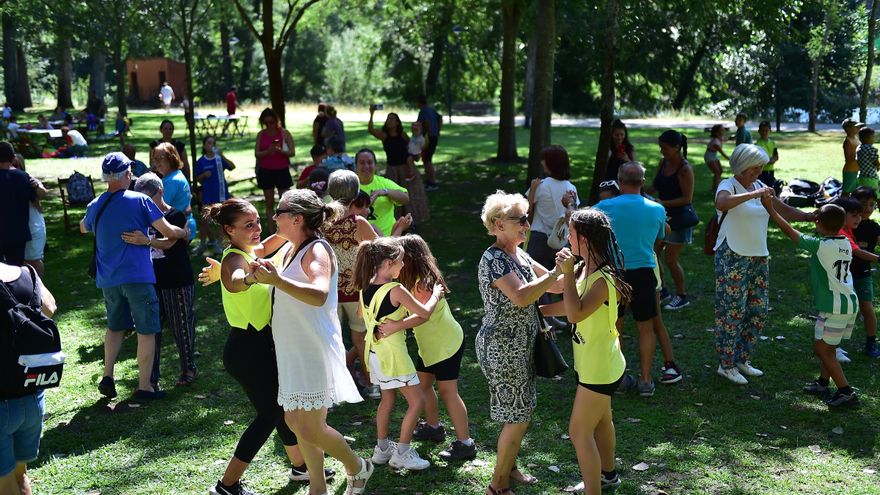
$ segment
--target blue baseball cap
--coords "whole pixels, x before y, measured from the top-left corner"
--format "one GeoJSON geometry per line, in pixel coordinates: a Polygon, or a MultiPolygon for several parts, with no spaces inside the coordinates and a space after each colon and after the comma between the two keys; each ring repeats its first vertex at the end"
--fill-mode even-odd
{"type": "Polygon", "coordinates": [[[121,152],[113,152],[106,155],[102,163],[102,172],[105,174],[115,174],[123,172],[130,169],[132,163],[130,159],[121,152]]]}

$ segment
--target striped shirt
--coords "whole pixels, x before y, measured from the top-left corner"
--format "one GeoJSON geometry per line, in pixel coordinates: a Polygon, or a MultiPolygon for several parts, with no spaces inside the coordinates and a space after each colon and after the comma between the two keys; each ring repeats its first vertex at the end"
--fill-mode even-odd
{"type": "Polygon", "coordinates": [[[831,236],[819,238],[802,234],[799,238],[797,246],[811,254],[810,265],[810,275],[814,301],[817,311],[836,314],[853,314],[858,312],[858,301],[854,290],[850,268],[853,251],[849,240],[843,236],[831,236]]]}

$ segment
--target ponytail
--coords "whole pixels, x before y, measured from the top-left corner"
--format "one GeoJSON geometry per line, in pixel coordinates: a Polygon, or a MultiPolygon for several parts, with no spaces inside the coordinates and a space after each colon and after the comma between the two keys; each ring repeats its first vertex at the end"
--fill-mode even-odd
{"type": "Polygon", "coordinates": [[[662,133],[658,139],[658,142],[674,147],[679,148],[683,158],[687,159],[687,136],[677,131],[670,129],[662,133]]]}
{"type": "Polygon", "coordinates": [[[206,222],[215,224],[221,227],[221,231],[225,237],[229,237],[224,227],[231,226],[241,216],[248,213],[257,211],[250,202],[239,198],[232,198],[220,203],[216,203],[203,207],[202,217],[206,222]]]}
{"type": "Polygon", "coordinates": [[[353,284],[356,289],[362,291],[368,288],[380,265],[386,260],[395,260],[403,255],[403,248],[395,239],[386,237],[380,237],[372,241],[362,241],[358,247],[353,276],[353,284]]]}

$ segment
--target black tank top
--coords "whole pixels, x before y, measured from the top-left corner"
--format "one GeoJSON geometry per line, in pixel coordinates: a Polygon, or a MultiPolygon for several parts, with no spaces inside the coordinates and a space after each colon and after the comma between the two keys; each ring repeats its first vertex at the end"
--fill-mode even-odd
{"type": "Polygon", "coordinates": [[[671,175],[665,175],[664,172],[669,164],[665,158],[661,163],[658,171],[655,177],[653,184],[656,189],[661,200],[673,200],[682,197],[683,194],[677,174],[681,171],[681,167],[685,167],[688,163],[686,159],[682,161],[681,165],[677,171],[671,175]]]}
{"type": "MultiPolygon", "coordinates": [[[[376,319],[377,321],[393,313],[397,308],[391,303],[390,296],[390,290],[384,298],[380,305],[376,319]]],[[[369,306],[371,303],[374,296],[381,285],[371,284],[368,288],[363,291],[364,301],[364,306],[369,306]]]]}
{"type": "Polygon", "coordinates": [[[408,154],[407,147],[407,142],[402,135],[392,136],[390,134],[386,134],[386,138],[383,142],[383,148],[386,154],[386,158],[388,166],[401,166],[406,164],[408,154]]]}

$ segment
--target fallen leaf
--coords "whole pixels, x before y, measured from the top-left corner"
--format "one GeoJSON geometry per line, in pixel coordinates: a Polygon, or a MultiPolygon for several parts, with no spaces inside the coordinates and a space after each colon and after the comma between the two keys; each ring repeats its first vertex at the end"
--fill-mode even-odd
{"type": "Polygon", "coordinates": [[[571,437],[567,434],[563,434],[562,436],[561,434],[561,439],[565,440],[569,440],[570,438],[571,437]]]}
{"type": "Polygon", "coordinates": [[[531,468],[535,468],[539,466],[538,465],[534,463],[529,463],[528,462],[527,467],[531,468]]]}
{"type": "Polygon", "coordinates": [[[570,493],[580,493],[584,491],[584,485],[583,481],[582,481],[577,484],[572,486],[569,486],[563,489],[563,492],[570,493]]]}
{"type": "Polygon", "coordinates": [[[140,408],[141,406],[141,404],[137,403],[130,403],[126,405],[130,408],[140,408]]]}
{"type": "Polygon", "coordinates": [[[785,340],[785,337],[781,335],[779,335],[774,338],[779,341],[785,340]]]}
{"type": "Polygon", "coordinates": [[[808,447],[810,451],[817,455],[821,453],[822,451],[819,445],[811,445],[808,447]]]}
{"type": "Polygon", "coordinates": [[[641,422],[642,420],[639,418],[627,418],[623,421],[630,423],[636,424],[641,422]]]}
{"type": "Polygon", "coordinates": [[[351,443],[355,442],[356,440],[355,438],[348,436],[343,436],[343,438],[346,442],[351,443]]]}
{"type": "Polygon", "coordinates": [[[784,430],[787,430],[788,428],[787,426],[781,425],[780,424],[780,428],[784,430]]]}
{"type": "Polygon", "coordinates": [[[224,464],[226,461],[222,459],[217,459],[219,460],[215,460],[212,464],[216,466],[224,464]]]}
{"type": "Polygon", "coordinates": [[[838,435],[843,435],[844,431],[844,429],[840,426],[838,426],[834,428],[833,427],[832,432],[838,435]]]}
{"type": "Polygon", "coordinates": [[[874,474],[877,472],[873,469],[869,468],[864,468],[862,472],[865,474],[874,474]]]}
{"type": "Polygon", "coordinates": [[[226,425],[230,425],[234,424],[234,421],[232,420],[225,420],[223,424],[226,425]]]}
{"type": "MultiPolygon", "coordinates": [[[[471,462],[472,465],[479,466],[485,466],[489,464],[488,461],[487,461],[480,459],[476,459],[471,462]]],[[[529,467],[533,467],[535,466],[530,464],[529,467]]]]}
{"type": "Polygon", "coordinates": [[[207,396],[198,394],[193,396],[195,397],[194,398],[202,400],[207,398],[205,397],[207,396]]]}
{"type": "Polygon", "coordinates": [[[715,332],[715,329],[713,328],[709,328],[704,331],[708,332],[715,332]]]}
{"type": "Polygon", "coordinates": [[[675,334],[673,337],[677,339],[683,339],[684,337],[684,335],[682,334],[675,334]]]}
{"type": "Polygon", "coordinates": [[[632,469],[636,471],[643,472],[648,470],[650,466],[646,463],[644,462],[640,462],[632,467],[632,469]]]}
{"type": "Polygon", "coordinates": [[[751,398],[755,400],[760,400],[761,398],[760,396],[754,395],[750,395],[750,399],[751,398]]]}
{"type": "Polygon", "coordinates": [[[704,403],[698,402],[694,404],[697,405],[695,406],[701,407],[705,404],[702,404],[704,403]]]}
{"type": "Polygon", "coordinates": [[[352,426],[358,426],[362,425],[362,422],[360,421],[356,421],[351,423],[352,426]]]}
{"type": "Polygon", "coordinates": [[[768,437],[768,434],[764,433],[756,433],[757,436],[764,438],[768,437]]]}
{"type": "Polygon", "coordinates": [[[765,341],[769,339],[769,337],[763,335],[759,337],[760,340],[765,341]]]}
{"type": "Polygon", "coordinates": [[[554,465],[550,465],[552,466],[548,466],[548,470],[549,470],[555,473],[559,473],[560,472],[560,468],[554,465]]]}

